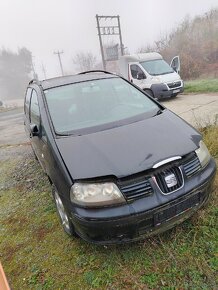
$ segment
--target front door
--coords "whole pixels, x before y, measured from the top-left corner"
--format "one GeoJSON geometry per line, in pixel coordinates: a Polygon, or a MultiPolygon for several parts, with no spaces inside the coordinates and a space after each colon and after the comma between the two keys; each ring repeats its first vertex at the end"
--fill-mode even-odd
{"type": "Polygon", "coordinates": [[[140,68],[138,64],[134,63],[130,63],[129,66],[129,78],[130,82],[134,82],[133,83],[141,88],[142,88],[144,84],[146,81],[146,76],[142,69],[140,68]]]}
{"type": "Polygon", "coordinates": [[[44,143],[42,139],[42,128],[40,112],[39,103],[37,93],[33,88],[30,100],[29,117],[29,128],[28,128],[30,136],[31,143],[34,151],[41,165],[45,171],[46,171],[44,151],[43,149],[44,147],[44,143]],[[31,133],[31,126],[37,126],[38,131],[38,135],[37,136],[33,136],[31,133]]]}
{"type": "Polygon", "coordinates": [[[170,65],[174,70],[175,71],[179,74],[180,72],[180,60],[179,56],[175,56],[171,61],[170,65]]]}

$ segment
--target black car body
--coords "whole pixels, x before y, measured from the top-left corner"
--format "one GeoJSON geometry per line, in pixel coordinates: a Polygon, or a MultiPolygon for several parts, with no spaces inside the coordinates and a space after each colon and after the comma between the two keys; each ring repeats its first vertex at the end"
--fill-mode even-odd
{"type": "Polygon", "coordinates": [[[104,244],[128,242],[141,239],[147,236],[167,230],[190,216],[206,202],[210,194],[212,183],[216,170],[215,161],[210,156],[200,134],[192,127],[183,120],[147,95],[128,81],[113,74],[98,71],[51,79],[39,82],[35,81],[30,82],[27,90],[24,107],[25,113],[25,129],[30,138],[33,149],[40,163],[53,186],[54,199],[65,231],[69,234],[75,233],[87,241],[104,244]],[[116,96],[121,97],[124,103],[113,106],[116,96]],[[131,105],[132,99],[125,103],[125,98],[131,98],[131,92],[135,103],[131,105]],[[92,120],[86,123],[86,118],[95,115],[96,120],[92,120]],[[78,121],[78,127],[72,127],[75,117],[78,121]],[[107,117],[110,122],[98,123],[107,117]],[[110,89],[109,97],[102,99],[110,89]],[[131,115],[134,110],[141,113],[131,115]],[[118,118],[123,114],[129,118],[118,118]],[[100,93],[103,86],[105,94],[100,93]],[[150,110],[143,111],[147,105],[150,110]],[[79,105],[73,101],[79,99],[79,105]],[[107,106],[104,112],[101,106],[107,106]],[[91,106],[95,105],[90,115],[91,106]],[[146,105],[139,103],[146,101],[146,105]],[[115,89],[117,94],[112,95],[115,89]],[[122,93],[128,91],[127,95],[122,93]],[[115,117],[119,119],[114,121],[115,117]]]}

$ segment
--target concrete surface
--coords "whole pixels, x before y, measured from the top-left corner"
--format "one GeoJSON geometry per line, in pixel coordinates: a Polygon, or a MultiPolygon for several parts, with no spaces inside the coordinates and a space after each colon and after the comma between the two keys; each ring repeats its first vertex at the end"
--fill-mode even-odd
{"type": "Polygon", "coordinates": [[[6,108],[11,108],[22,107],[24,103],[24,99],[20,98],[22,99],[5,100],[1,100],[3,101],[3,106],[6,108]]]}
{"type": "Polygon", "coordinates": [[[175,98],[170,100],[164,101],[161,103],[166,107],[177,114],[191,124],[196,127],[205,126],[205,125],[217,122],[218,124],[218,93],[216,94],[199,94],[179,95],[175,98]]]}
{"type": "MultiPolygon", "coordinates": [[[[216,118],[218,120],[218,94],[205,94],[195,95],[192,94],[188,95],[180,95],[173,99],[168,100],[161,103],[171,110],[196,127],[207,125],[209,123],[214,123],[216,118]]],[[[24,130],[23,119],[23,108],[21,107],[5,111],[0,113],[0,146],[9,145],[19,144],[23,144],[29,141],[26,135],[24,130]]]]}
{"type": "Polygon", "coordinates": [[[19,107],[21,108],[16,108],[8,111],[0,112],[0,146],[3,145],[8,145],[19,144],[23,143],[28,142],[24,129],[23,110],[23,108],[19,107]]]}

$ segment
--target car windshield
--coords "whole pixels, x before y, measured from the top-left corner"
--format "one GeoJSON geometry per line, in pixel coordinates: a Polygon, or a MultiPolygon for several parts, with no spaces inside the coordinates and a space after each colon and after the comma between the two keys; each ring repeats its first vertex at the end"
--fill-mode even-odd
{"type": "Polygon", "coordinates": [[[174,71],[169,65],[167,62],[162,59],[156,59],[158,60],[154,60],[141,62],[140,63],[143,67],[150,75],[155,75],[153,76],[166,74],[170,73],[173,73],[174,71]]]}
{"type": "Polygon", "coordinates": [[[117,77],[111,78],[94,80],[71,84],[49,89],[44,91],[53,126],[57,134],[62,135],[78,134],[87,133],[95,131],[95,132],[141,120],[145,118],[152,117],[160,111],[160,107],[154,102],[147,97],[140,91],[126,81],[117,77]]]}

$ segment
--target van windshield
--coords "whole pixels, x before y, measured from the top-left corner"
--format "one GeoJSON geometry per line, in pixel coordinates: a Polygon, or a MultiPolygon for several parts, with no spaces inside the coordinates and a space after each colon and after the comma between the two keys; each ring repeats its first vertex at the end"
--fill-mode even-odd
{"type": "Polygon", "coordinates": [[[171,73],[175,72],[174,71],[169,65],[167,62],[162,59],[156,59],[158,60],[153,60],[141,62],[140,63],[143,67],[149,74],[154,76],[166,74],[171,73]]]}
{"type": "Polygon", "coordinates": [[[160,110],[159,106],[140,91],[126,81],[117,77],[86,81],[78,83],[71,84],[49,89],[44,91],[49,111],[54,128],[57,134],[61,135],[80,134],[100,131],[106,129],[120,126],[126,124],[131,123],[154,116],[160,110]]]}

